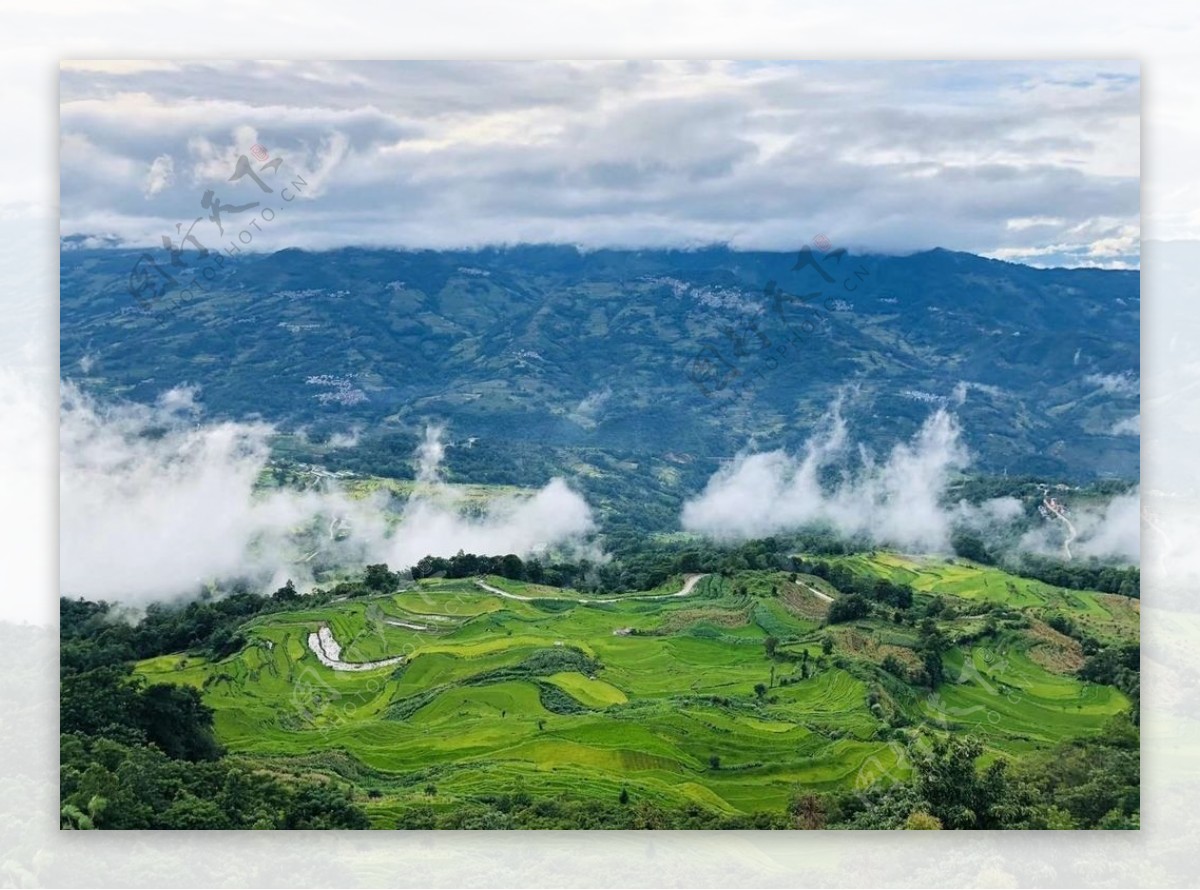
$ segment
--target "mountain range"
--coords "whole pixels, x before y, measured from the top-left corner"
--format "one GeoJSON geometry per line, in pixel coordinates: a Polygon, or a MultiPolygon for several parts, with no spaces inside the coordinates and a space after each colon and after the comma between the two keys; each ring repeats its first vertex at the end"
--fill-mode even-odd
{"type": "MultiPolygon", "coordinates": [[[[1078,480],[1138,477],[1140,291],[1137,271],[1038,269],[939,249],[900,257],[808,249],[785,254],[724,249],[580,251],[570,246],[525,246],[464,251],[405,251],[361,248],[229,256],[153,251],[85,247],[82,240],[64,239],[61,260],[61,373],[99,396],[149,402],[176,386],[192,386],[207,418],[263,418],[287,429],[305,428],[312,441],[358,429],[366,442],[411,446],[409,437],[427,422],[446,424],[454,442],[530,456],[561,472],[601,454],[608,463],[648,461],[663,473],[702,477],[743,448],[799,448],[830,404],[838,398],[856,441],[881,452],[912,435],[935,405],[953,406],[977,470],[1078,480]]],[[[516,467],[496,480],[523,483],[516,467]]]]}

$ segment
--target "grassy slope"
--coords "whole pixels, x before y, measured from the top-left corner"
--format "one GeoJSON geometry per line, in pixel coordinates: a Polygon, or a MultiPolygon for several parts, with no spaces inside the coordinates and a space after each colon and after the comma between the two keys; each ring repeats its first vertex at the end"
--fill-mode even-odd
{"type": "MultiPolygon", "coordinates": [[[[397,810],[418,801],[442,807],[474,795],[515,791],[616,797],[622,789],[667,803],[695,802],[731,813],[782,808],[798,784],[823,789],[851,785],[884,770],[905,774],[883,716],[890,711],[937,728],[979,731],[995,753],[1017,753],[1097,730],[1128,703],[1119,692],[1048,670],[1028,655],[1035,644],[1026,631],[1006,629],[998,637],[947,653],[945,682],[934,697],[883,676],[873,667],[889,652],[904,656],[915,639],[913,628],[872,620],[835,628],[836,656],[809,679],[799,679],[801,653],[820,656],[822,603],[780,574],[748,572],[730,580],[706,577],[688,598],[582,604],[577,593],[490,578],[488,583],[537,600],[526,602],[490,595],[469,581],[433,580],[394,596],[269,616],[246,625],[250,646],[217,664],[177,655],[148,660],[138,670],[152,680],[195,684],[215,710],[218,733],[228,747],[283,769],[342,773],[378,795],[367,802],[376,824],[387,828],[397,810]],[[324,668],[306,648],[305,638],[323,622],[331,627],[348,662],[405,653],[409,663],[356,674],[324,668]],[[781,659],[772,666],[762,647],[768,633],[780,639],[781,659]],[[426,632],[386,623],[389,619],[429,625],[426,632]],[[771,682],[776,681],[763,703],[753,687],[771,682]],[[872,689],[885,701],[872,709],[867,700],[872,689]],[[438,796],[427,797],[423,788],[433,782],[438,796]]],[[[1031,619],[1063,611],[1105,636],[1137,639],[1137,611],[1118,597],[1063,591],[987,568],[884,554],[845,558],[854,570],[906,581],[922,592],[1019,606],[1031,619]]],[[[952,637],[977,625],[967,615],[944,627],[952,637]]]]}

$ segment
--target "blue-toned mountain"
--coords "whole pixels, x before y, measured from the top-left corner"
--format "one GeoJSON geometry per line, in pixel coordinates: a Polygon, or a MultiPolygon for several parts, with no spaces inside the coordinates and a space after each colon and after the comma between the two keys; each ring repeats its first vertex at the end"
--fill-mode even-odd
{"type": "Polygon", "coordinates": [[[208,417],[253,416],[318,431],[410,432],[429,419],[448,422],[453,435],[558,456],[590,451],[705,470],[752,441],[758,447],[797,446],[839,391],[856,439],[883,449],[912,433],[937,402],[963,400],[956,409],[978,470],[1082,478],[1138,476],[1139,292],[1138,272],[1033,268],[940,250],[905,256],[740,252],[724,249],[580,252],[568,246],[531,246],[473,251],[296,250],[217,261],[184,252],[177,267],[163,250],[144,260],[140,251],[83,248],[65,242],[61,264],[62,374],[95,392],[146,401],[179,384],[196,385],[208,417]]]}

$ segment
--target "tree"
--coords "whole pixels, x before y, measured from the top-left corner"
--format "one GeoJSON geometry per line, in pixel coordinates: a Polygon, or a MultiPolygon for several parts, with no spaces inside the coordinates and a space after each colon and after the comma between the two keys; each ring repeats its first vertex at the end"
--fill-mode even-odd
{"type": "Polygon", "coordinates": [[[870,608],[868,601],[858,593],[838,598],[830,607],[826,619],[829,624],[843,623],[859,619],[869,614],[870,608]]]}
{"type": "Polygon", "coordinates": [[[291,603],[300,599],[300,594],[298,593],[292,580],[289,579],[286,584],[277,589],[272,595],[272,599],[281,603],[291,603]]]}
{"type": "Polygon", "coordinates": [[[1068,617],[1061,615],[1054,615],[1047,619],[1047,624],[1056,631],[1067,636],[1074,636],[1075,628],[1074,624],[1068,617]]]}
{"type": "Polygon", "coordinates": [[[827,819],[827,814],[824,800],[816,794],[809,792],[795,796],[789,807],[796,828],[803,830],[819,830],[825,827],[827,819]]]}
{"type": "Polygon", "coordinates": [[[774,658],[776,653],[779,642],[777,638],[769,634],[764,641],[764,647],[768,658],[774,658]]]}
{"type": "Polygon", "coordinates": [[[199,691],[193,687],[164,684],[156,684],[148,687],[141,693],[139,721],[149,741],[155,744],[169,757],[186,760],[216,760],[222,753],[213,733],[213,710],[202,702],[199,691]]]}
{"type": "Polygon", "coordinates": [[[828,634],[823,637],[822,644],[822,651],[825,656],[829,656],[833,652],[834,646],[832,638],[828,634]]]}
{"type": "Polygon", "coordinates": [[[709,758],[709,765],[711,769],[716,770],[720,769],[721,761],[719,755],[715,754],[711,754],[709,758]]]}
{"type": "Polygon", "coordinates": [[[904,826],[904,830],[940,830],[943,824],[935,817],[923,811],[915,811],[907,817],[904,826]]]}
{"type": "Polygon", "coordinates": [[[924,650],[922,657],[922,661],[924,668],[928,687],[935,690],[944,680],[944,667],[941,655],[936,650],[924,650]]]}
{"type": "Polygon", "coordinates": [[[893,675],[902,679],[907,678],[907,672],[902,662],[893,654],[890,653],[884,657],[880,667],[885,671],[893,675]]]}
{"type": "Polygon", "coordinates": [[[161,816],[161,828],[173,830],[219,830],[228,827],[228,819],[222,809],[215,801],[201,799],[189,794],[178,797],[161,816]]]}
{"type": "Polygon", "coordinates": [[[760,700],[764,698],[768,690],[766,685],[760,682],[754,685],[754,693],[760,700]]]}
{"type": "Polygon", "coordinates": [[[370,829],[370,823],[365,813],[353,804],[346,795],[327,785],[304,785],[294,793],[287,807],[284,828],[294,830],[345,828],[356,829],[370,829]]]}
{"type": "Polygon", "coordinates": [[[630,796],[626,787],[622,787],[618,800],[621,805],[625,805],[629,804],[630,796]]]}
{"type": "Polygon", "coordinates": [[[948,829],[989,829],[1027,827],[1034,812],[1030,790],[1022,783],[1010,780],[1007,774],[1007,761],[1000,759],[994,761],[981,772],[977,770],[975,762],[984,751],[981,742],[975,738],[934,741],[928,750],[916,755],[916,789],[922,799],[928,803],[927,812],[948,829]]]}
{"type": "Polygon", "coordinates": [[[987,549],[982,538],[972,533],[964,531],[957,531],[951,537],[951,547],[957,556],[984,564],[993,564],[994,559],[987,549]]]}
{"type": "Polygon", "coordinates": [[[370,590],[381,594],[393,592],[398,588],[399,584],[398,574],[389,571],[387,564],[367,565],[363,584],[370,590]]]}
{"type": "Polygon", "coordinates": [[[525,574],[525,567],[521,559],[517,556],[513,554],[508,554],[501,559],[498,573],[503,577],[513,580],[524,580],[525,574]]]}
{"type": "Polygon", "coordinates": [[[60,817],[60,828],[68,830],[94,830],[103,812],[107,808],[108,800],[98,795],[93,795],[88,802],[86,812],[74,804],[67,804],[62,807],[60,817]]]}

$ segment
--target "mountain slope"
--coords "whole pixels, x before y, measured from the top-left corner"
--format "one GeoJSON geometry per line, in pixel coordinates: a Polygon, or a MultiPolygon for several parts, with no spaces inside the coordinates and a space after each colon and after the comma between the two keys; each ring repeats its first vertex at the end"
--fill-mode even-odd
{"type": "MultiPolygon", "coordinates": [[[[147,401],[175,385],[195,384],[208,416],[250,416],[323,430],[410,430],[429,419],[448,422],[455,437],[515,444],[554,454],[581,449],[707,467],[752,442],[758,447],[797,446],[837,393],[850,390],[843,407],[855,438],[881,450],[912,433],[937,401],[967,396],[957,410],[978,469],[1085,478],[1138,475],[1138,437],[1112,433],[1138,413],[1140,281],[1136,272],[1037,269],[939,250],[904,257],[815,255],[736,252],[718,248],[690,251],[580,251],[554,246],[440,252],[349,249],[318,253],[295,250],[195,266],[208,274],[183,299],[149,296],[140,309],[127,291],[139,251],[76,249],[65,243],[61,266],[62,373],[95,392],[147,401]]],[[[188,269],[169,267],[162,251],[157,263],[186,288],[188,269]]]]}

